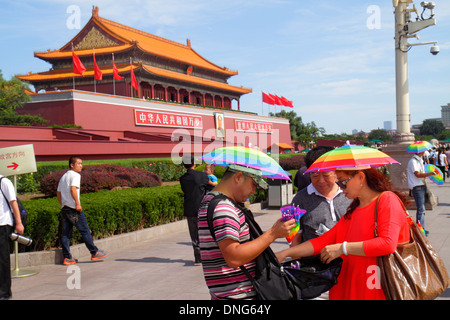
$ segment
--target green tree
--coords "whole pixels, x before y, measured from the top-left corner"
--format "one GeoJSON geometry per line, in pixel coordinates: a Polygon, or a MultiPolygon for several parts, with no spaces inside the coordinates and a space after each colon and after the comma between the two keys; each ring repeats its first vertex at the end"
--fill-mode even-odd
{"type": "Polygon", "coordinates": [[[441,132],[438,138],[440,140],[450,139],[450,130],[445,130],[441,132]]]}
{"type": "Polygon", "coordinates": [[[0,124],[5,125],[14,125],[29,126],[35,124],[42,124],[46,122],[41,116],[23,115],[16,114],[17,109],[22,108],[25,103],[32,100],[26,92],[29,88],[27,84],[14,77],[9,81],[4,79],[0,70],[0,124]]]}
{"type": "Polygon", "coordinates": [[[15,114],[17,108],[21,108],[24,104],[32,99],[27,95],[26,90],[29,90],[28,85],[27,85],[18,79],[14,77],[9,81],[5,80],[0,70],[0,111],[4,114],[15,114]]]}
{"type": "Polygon", "coordinates": [[[416,141],[427,141],[429,142],[436,137],[432,136],[434,135],[416,135],[415,137],[416,141]]]}
{"type": "Polygon", "coordinates": [[[435,138],[439,138],[437,137],[446,129],[441,121],[433,120],[424,120],[422,126],[420,130],[421,135],[431,135],[435,138]]]}
{"type": "Polygon", "coordinates": [[[392,137],[390,136],[386,130],[382,129],[374,129],[369,133],[368,138],[370,140],[374,139],[376,140],[380,140],[384,142],[388,142],[392,141],[392,137]]]}

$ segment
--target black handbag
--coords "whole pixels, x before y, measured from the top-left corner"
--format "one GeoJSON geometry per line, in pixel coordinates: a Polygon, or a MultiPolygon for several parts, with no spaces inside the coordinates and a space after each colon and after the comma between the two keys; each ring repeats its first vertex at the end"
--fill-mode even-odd
{"type": "Polygon", "coordinates": [[[285,271],[293,280],[296,286],[298,286],[301,290],[301,295],[302,299],[313,299],[330,290],[337,282],[337,278],[340,273],[342,265],[342,258],[336,258],[328,264],[321,262],[319,256],[314,256],[312,257],[304,258],[296,260],[284,262],[282,265],[285,271]]]}
{"type": "MultiPolygon", "coordinates": [[[[243,265],[239,267],[251,282],[257,295],[257,300],[297,300],[301,299],[301,290],[295,283],[291,276],[286,273],[270,247],[268,247],[255,259],[256,267],[254,278],[243,265]]],[[[214,197],[209,203],[207,211],[207,216],[208,224],[212,237],[215,238],[213,227],[212,218],[213,212],[219,201],[226,199],[230,200],[237,207],[244,212],[246,221],[249,227],[250,234],[252,241],[264,233],[256,222],[251,211],[239,205],[231,199],[222,194],[214,197]]]]}
{"type": "MultiPolygon", "coordinates": [[[[27,223],[28,213],[27,211],[20,200],[17,198],[16,198],[20,214],[21,220],[24,227],[27,223]]],[[[6,177],[2,177],[1,179],[0,177],[0,189],[2,193],[5,198],[7,204],[12,214],[13,220],[13,224],[15,227],[16,223],[15,218],[11,207],[10,204],[3,191],[1,188],[1,181],[6,177]]]]}

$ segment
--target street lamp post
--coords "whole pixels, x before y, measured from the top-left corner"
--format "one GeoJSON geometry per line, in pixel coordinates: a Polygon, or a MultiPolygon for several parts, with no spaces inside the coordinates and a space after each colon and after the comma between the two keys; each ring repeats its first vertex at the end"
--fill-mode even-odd
{"type": "Polygon", "coordinates": [[[408,72],[408,53],[406,47],[407,40],[403,25],[406,25],[405,13],[409,4],[413,0],[403,0],[405,1],[400,1],[395,9],[395,53],[396,87],[396,115],[397,133],[394,137],[394,142],[399,143],[409,143],[410,141],[414,141],[414,135],[410,133],[410,114],[409,95],[408,72]]]}
{"type": "Polygon", "coordinates": [[[411,8],[408,7],[414,0],[393,0],[395,19],[395,63],[396,85],[396,116],[397,132],[393,138],[393,144],[387,146],[382,149],[384,151],[402,164],[401,166],[395,165],[389,165],[391,179],[394,187],[400,191],[407,192],[408,189],[406,171],[407,164],[411,156],[406,150],[407,145],[411,144],[415,140],[414,135],[410,130],[410,109],[408,75],[408,51],[414,46],[433,44],[430,51],[434,56],[440,51],[435,41],[422,43],[409,44],[407,40],[412,38],[419,39],[417,32],[423,29],[436,24],[434,17],[434,2],[428,1],[422,1],[421,4],[423,10],[420,16],[415,5],[411,8]],[[415,21],[410,18],[414,12],[416,16],[415,21]],[[428,10],[432,11],[429,15],[425,16],[428,10]]]}
{"type": "Polygon", "coordinates": [[[414,135],[410,131],[410,114],[409,95],[408,72],[408,52],[412,46],[430,44],[434,44],[431,53],[436,55],[439,51],[436,42],[430,42],[413,44],[409,44],[407,40],[410,38],[419,38],[417,32],[436,23],[434,16],[434,2],[428,1],[420,2],[423,8],[423,12],[420,16],[415,6],[411,9],[407,8],[414,0],[393,0],[393,4],[395,9],[395,40],[396,96],[396,113],[397,133],[394,137],[394,143],[407,144],[414,142],[414,135]],[[431,10],[431,14],[428,18],[424,18],[424,14],[426,10],[431,10]],[[411,20],[411,13],[416,13],[416,21],[411,20]]]}

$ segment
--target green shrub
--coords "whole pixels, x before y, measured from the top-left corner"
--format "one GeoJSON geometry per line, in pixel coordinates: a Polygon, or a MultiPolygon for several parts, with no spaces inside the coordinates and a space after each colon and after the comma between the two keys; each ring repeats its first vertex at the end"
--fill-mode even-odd
{"type": "Polygon", "coordinates": [[[290,157],[281,159],[279,163],[282,168],[287,171],[292,170],[297,170],[301,168],[301,167],[305,165],[304,160],[304,155],[297,155],[290,157]]]}
{"type": "MultiPolygon", "coordinates": [[[[126,187],[135,188],[157,186],[161,185],[161,180],[158,175],[147,171],[136,168],[123,167],[118,165],[103,164],[84,167],[81,173],[81,193],[96,192],[103,189],[111,190],[117,187],[126,187]]],[[[59,180],[68,169],[64,169],[52,173],[42,179],[40,185],[41,192],[48,196],[55,196],[59,180]]]]}
{"type": "Polygon", "coordinates": [[[39,182],[35,180],[33,173],[29,173],[25,174],[22,174],[17,176],[17,191],[19,194],[26,193],[30,193],[39,191],[40,186],[39,182]]]}
{"type": "Polygon", "coordinates": [[[181,165],[174,164],[170,161],[154,161],[149,163],[142,167],[142,169],[147,170],[156,174],[160,177],[162,181],[166,182],[171,181],[177,181],[187,170],[181,165]]]}
{"type": "MultiPolygon", "coordinates": [[[[170,186],[115,190],[110,191],[104,190],[95,193],[81,194],[81,204],[94,239],[98,239],[175,221],[183,219],[183,193],[179,185],[170,186]]],[[[60,243],[60,207],[57,199],[54,197],[23,201],[24,205],[29,213],[28,221],[24,235],[34,240],[32,246],[21,249],[33,251],[44,250],[59,247],[60,243]]],[[[81,237],[74,227],[73,244],[80,242],[81,237]]]]}

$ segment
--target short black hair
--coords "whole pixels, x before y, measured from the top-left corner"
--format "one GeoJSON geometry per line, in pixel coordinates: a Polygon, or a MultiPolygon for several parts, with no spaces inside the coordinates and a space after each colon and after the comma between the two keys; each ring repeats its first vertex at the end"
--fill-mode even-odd
{"type": "Polygon", "coordinates": [[[183,155],[182,160],[183,165],[185,168],[186,169],[190,169],[194,164],[194,156],[193,154],[189,154],[187,155],[183,155]]]}
{"type": "Polygon", "coordinates": [[[76,163],[76,162],[79,158],[80,160],[82,159],[78,156],[71,156],[69,159],[69,168],[71,168],[71,165],[76,163]]]}
{"type": "Polygon", "coordinates": [[[327,152],[328,152],[334,149],[333,147],[329,146],[319,146],[312,149],[306,154],[304,159],[305,165],[308,168],[321,156],[327,152]]]}

